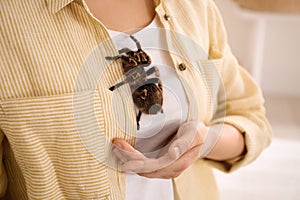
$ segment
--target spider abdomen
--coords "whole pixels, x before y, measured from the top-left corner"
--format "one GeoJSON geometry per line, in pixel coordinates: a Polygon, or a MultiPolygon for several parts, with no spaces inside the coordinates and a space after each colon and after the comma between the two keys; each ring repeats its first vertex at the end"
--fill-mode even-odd
{"type": "Polygon", "coordinates": [[[148,114],[157,114],[157,113],[162,111],[163,97],[162,91],[156,84],[150,83],[151,84],[147,84],[143,85],[135,90],[132,94],[133,99],[136,105],[140,111],[145,113],[148,114]]]}

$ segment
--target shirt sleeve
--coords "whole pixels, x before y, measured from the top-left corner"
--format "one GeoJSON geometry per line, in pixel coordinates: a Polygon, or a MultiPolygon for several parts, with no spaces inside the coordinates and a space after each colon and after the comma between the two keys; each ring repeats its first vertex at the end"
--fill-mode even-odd
{"type": "Polygon", "coordinates": [[[7,186],[7,179],[4,167],[3,160],[3,149],[2,145],[4,138],[5,137],[3,132],[2,132],[0,128],[0,162],[1,160],[0,167],[0,199],[5,195],[7,186]]]}
{"type": "MultiPolygon", "coordinates": [[[[209,51],[210,59],[221,59],[221,63],[220,72],[222,81],[224,86],[225,96],[225,105],[226,113],[225,117],[220,117],[213,120],[212,124],[223,123],[229,124],[235,127],[244,134],[246,149],[245,154],[238,158],[221,162],[206,160],[213,166],[223,171],[229,172],[234,170],[255,160],[265,147],[269,145],[271,141],[271,129],[268,121],[265,116],[264,101],[261,90],[245,69],[240,66],[237,60],[233,55],[228,44],[226,33],[222,19],[218,10],[215,4],[212,0],[209,0],[208,9],[209,34],[210,38],[210,49],[209,51]]],[[[224,108],[222,105],[220,109],[224,108]]]]}

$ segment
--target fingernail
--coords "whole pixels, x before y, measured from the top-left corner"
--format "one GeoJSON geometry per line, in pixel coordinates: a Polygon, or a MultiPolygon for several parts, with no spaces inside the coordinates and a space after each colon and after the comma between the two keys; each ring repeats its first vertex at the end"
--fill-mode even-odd
{"type": "Polygon", "coordinates": [[[180,155],[180,151],[179,147],[174,147],[174,151],[177,159],[180,155]]]}

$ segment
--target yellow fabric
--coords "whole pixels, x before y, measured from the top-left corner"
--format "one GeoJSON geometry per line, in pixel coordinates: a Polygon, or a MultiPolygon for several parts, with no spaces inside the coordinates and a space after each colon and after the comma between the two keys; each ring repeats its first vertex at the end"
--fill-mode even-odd
{"type": "MultiPolygon", "coordinates": [[[[5,192],[6,192],[7,184],[7,177],[5,172],[4,169],[3,163],[0,163],[0,196],[4,196],[5,192]]],[[[2,143],[4,136],[4,135],[1,131],[0,129],[0,145],[1,143],[0,150],[0,160],[2,160],[3,152],[2,143]]]]}
{"type": "MultiPolygon", "coordinates": [[[[80,0],[34,0],[30,1],[0,1],[0,31],[1,37],[0,46],[0,138],[2,163],[0,167],[0,195],[6,194],[7,199],[105,199],[121,200],[125,199],[125,175],[116,171],[116,162],[111,152],[111,139],[117,137],[125,138],[133,144],[136,130],[135,112],[129,87],[125,85],[113,92],[107,89],[122,79],[122,67],[119,62],[107,62],[104,57],[118,54],[104,26],[89,12],[85,3],[80,0]]],[[[222,21],[215,5],[212,0],[188,0],[184,1],[156,0],[156,11],[166,30],[168,49],[189,100],[189,120],[202,120],[208,125],[225,122],[233,125],[241,130],[245,135],[247,151],[243,157],[221,162],[206,160],[199,160],[179,177],[173,181],[176,200],[217,199],[218,195],[211,168],[216,167],[225,171],[231,171],[254,160],[270,141],[271,133],[269,125],[264,115],[263,99],[260,90],[246,72],[238,64],[229,49],[222,21]],[[188,68],[184,71],[180,71],[177,66],[183,62],[188,68]],[[170,15],[169,21],[164,15],[170,15]]]]}

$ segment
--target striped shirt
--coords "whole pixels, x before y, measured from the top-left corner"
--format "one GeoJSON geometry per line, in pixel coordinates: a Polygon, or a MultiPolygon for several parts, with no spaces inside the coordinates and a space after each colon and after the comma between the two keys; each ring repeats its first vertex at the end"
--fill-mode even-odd
{"type": "MultiPolygon", "coordinates": [[[[134,144],[136,131],[135,112],[130,90],[127,84],[112,92],[108,88],[122,80],[122,65],[118,62],[108,62],[105,57],[119,54],[103,24],[90,13],[84,1],[80,0],[26,0],[0,1],[0,161],[0,196],[9,199],[108,199],[120,200],[125,199],[125,175],[117,170],[116,160],[111,153],[111,140],[116,137],[123,138],[134,144]]],[[[164,27],[163,31],[167,38],[167,44],[149,44],[156,48],[164,48],[169,52],[187,95],[189,106],[188,120],[201,120],[207,125],[218,123],[230,123],[245,134],[247,152],[243,157],[222,162],[200,159],[180,176],[173,180],[175,200],[217,199],[216,187],[211,168],[212,166],[225,171],[231,171],[254,160],[270,141],[270,128],[264,114],[263,99],[260,90],[245,70],[240,67],[228,47],[223,24],[213,0],[189,0],[183,1],[155,0],[156,12],[164,27]]]]}

